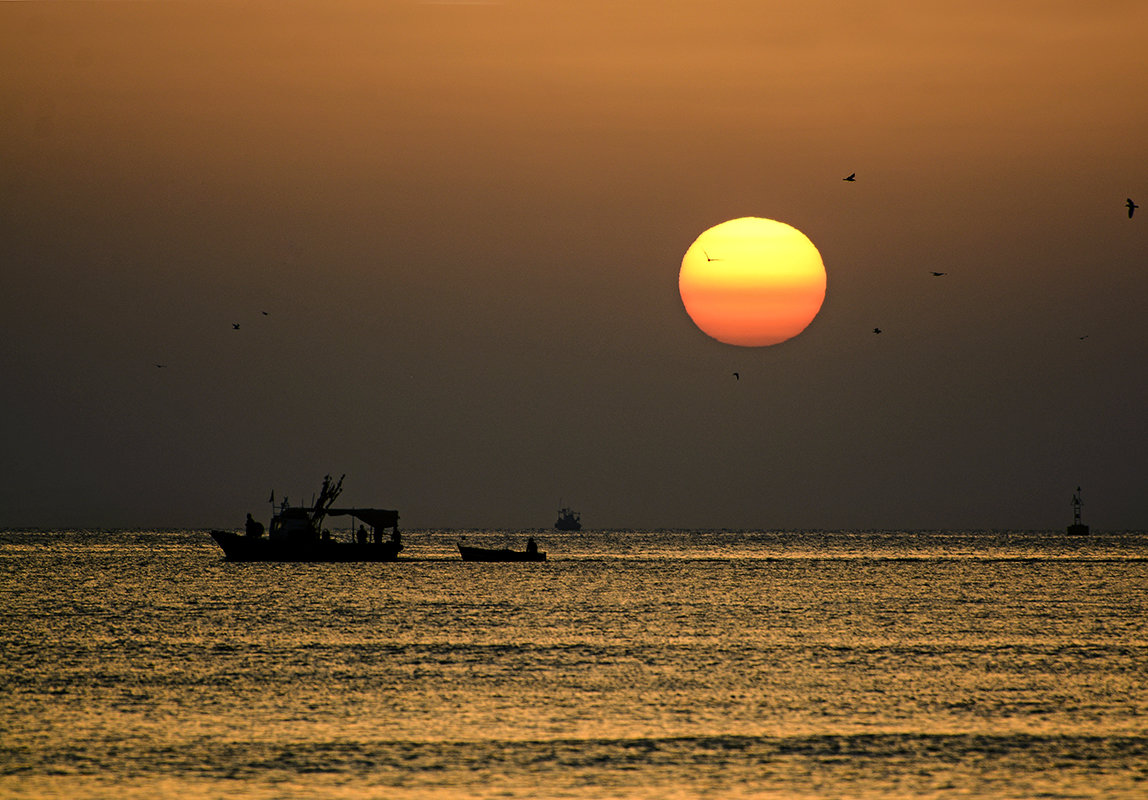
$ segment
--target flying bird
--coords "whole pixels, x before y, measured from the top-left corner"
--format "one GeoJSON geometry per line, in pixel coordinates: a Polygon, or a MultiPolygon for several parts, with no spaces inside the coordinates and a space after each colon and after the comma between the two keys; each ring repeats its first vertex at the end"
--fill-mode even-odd
{"type": "Polygon", "coordinates": [[[739,372],[736,371],[732,373],[732,374],[735,379],[739,381],[740,377],[739,372]]]}
{"type": "Polygon", "coordinates": [[[1135,209],[1139,207],[1131,198],[1127,198],[1125,206],[1126,205],[1128,209],[1128,217],[1131,219],[1133,216],[1135,209]]]}
{"type": "Polygon", "coordinates": [[[166,368],[167,366],[166,364],[154,363],[155,368],[166,368]]]}
{"type": "Polygon", "coordinates": [[[724,259],[718,258],[714,258],[709,256],[707,251],[703,247],[703,252],[708,262],[716,261],[720,261],[724,259]]]}
{"type": "Polygon", "coordinates": [[[240,328],[240,323],[233,323],[233,330],[239,330],[240,328]]]}
{"type": "Polygon", "coordinates": [[[1088,334],[1077,337],[1082,341],[1088,338],[1088,334]]]}
{"type": "Polygon", "coordinates": [[[856,172],[852,173],[848,176],[843,178],[844,181],[851,182],[855,182],[856,178],[856,172]]]}
{"type": "Polygon", "coordinates": [[[876,326],[873,330],[873,334],[878,334],[883,333],[881,329],[877,327],[876,326]]]}
{"type": "Polygon", "coordinates": [[[947,275],[947,272],[943,272],[931,271],[932,276],[937,277],[939,277],[947,275]]]}

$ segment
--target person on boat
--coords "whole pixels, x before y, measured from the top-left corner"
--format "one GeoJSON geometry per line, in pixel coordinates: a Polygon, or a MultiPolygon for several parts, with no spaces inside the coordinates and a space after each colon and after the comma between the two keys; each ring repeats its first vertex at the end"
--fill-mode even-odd
{"type": "Polygon", "coordinates": [[[528,539],[526,547],[526,551],[531,554],[534,554],[538,552],[537,544],[533,538],[534,537],[528,537],[528,539]]]}
{"type": "Polygon", "coordinates": [[[367,543],[368,539],[368,533],[364,525],[360,524],[357,533],[357,542],[362,545],[367,543]]]}
{"type": "Polygon", "coordinates": [[[396,547],[396,549],[401,549],[401,534],[396,526],[392,531],[390,538],[391,543],[393,543],[396,547]]]}
{"type": "Polygon", "coordinates": [[[251,513],[247,513],[245,525],[245,532],[248,537],[255,538],[261,538],[264,532],[264,526],[259,522],[253,519],[251,513]]]}

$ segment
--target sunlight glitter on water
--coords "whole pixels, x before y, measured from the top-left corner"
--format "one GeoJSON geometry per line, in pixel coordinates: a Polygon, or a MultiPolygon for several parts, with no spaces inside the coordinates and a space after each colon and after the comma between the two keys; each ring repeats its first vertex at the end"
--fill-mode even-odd
{"type": "MultiPolygon", "coordinates": [[[[463,563],[450,553],[459,532],[409,532],[408,563],[357,565],[227,564],[202,533],[5,534],[0,552],[0,598],[11,611],[0,627],[4,655],[0,791],[13,796],[352,797],[569,797],[974,796],[1144,796],[1148,661],[1141,534],[1075,542],[1051,534],[663,532],[542,535],[552,560],[539,565],[463,563]]],[[[522,532],[465,532],[469,540],[515,543],[522,532]]]]}

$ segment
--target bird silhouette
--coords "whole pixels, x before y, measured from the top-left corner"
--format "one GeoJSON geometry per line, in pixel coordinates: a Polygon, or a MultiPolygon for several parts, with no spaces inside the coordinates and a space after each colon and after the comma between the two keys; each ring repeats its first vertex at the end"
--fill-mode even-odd
{"type": "Polygon", "coordinates": [[[1131,198],[1127,198],[1125,206],[1126,205],[1128,209],[1128,217],[1131,219],[1133,216],[1135,209],[1139,207],[1131,198]]]}
{"type": "Polygon", "coordinates": [[[878,334],[883,333],[881,329],[877,327],[876,326],[873,330],[873,334],[878,334]]]}
{"type": "Polygon", "coordinates": [[[724,259],[718,258],[714,258],[709,256],[707,251],[703,247],[703,252],[708,262],[717,261],[721,261],[724,259]]]}
{"type": "Polygon", "coordinates": [[[939,277],[947,275],[947,272],[942,272],[932,271],[931,274],[935,277],[939,277]]]}
{"type": "Polygon", "coordinates": [[[240,323],[233,323],[233,330],[239,330],[240,328],[240,323]]]}
{"type": "Polygon", "coordinates": [[[735,380],[740,380],[740,377],[739,372],[736,371],[732,373],[733,377],[735,377],[735,380]]]}
{"type": "Polygon", "coordinates": [[[852,173],[848,176],[843,178],[844,181],[851,182],[855,182],[856,178],[856,172],[852,173]]]}
{"type": "Polygon", "coordinates": [[[1088,338],[1088,334],[1077,337],[1082,341],[1088,338]]]}
{"type": "Polygon", "coordinates": [[[262,311],[261,314],[265,316],[268,316],[270,312],[266,311],[262,311]]]}
{"type": "Polygon", "coordinates": [[[153,365],[157,368],[165,368],[168,366],[165,364],[156,363],[153,365]]]}

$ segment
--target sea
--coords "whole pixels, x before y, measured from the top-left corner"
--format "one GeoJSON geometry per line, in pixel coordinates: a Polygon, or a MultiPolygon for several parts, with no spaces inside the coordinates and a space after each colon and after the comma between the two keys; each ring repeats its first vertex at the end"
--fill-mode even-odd
{"type": "Polygon", "coordinates": [[[732,798],[1147,798],[1148,788],[1148,531],[1069,537],[1058,531],[732,531],[728,530],[404,531],[403,559],[393,564],[228,563],[205,531],[9,531],[0,532],[0,798],[476,798],[664,799],[732,798]],[[462,562],[456,543],[523,548],[530,534],[550,556],[541,564],[462,562]]]}

